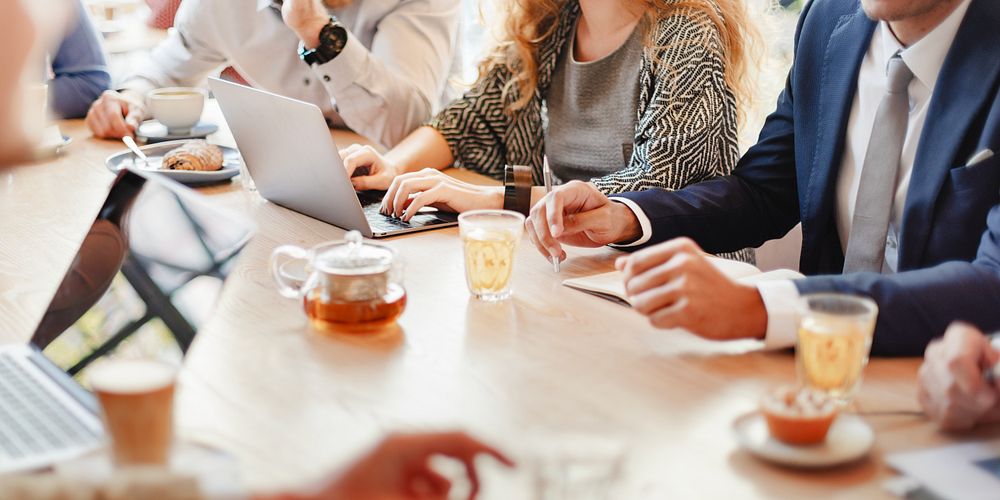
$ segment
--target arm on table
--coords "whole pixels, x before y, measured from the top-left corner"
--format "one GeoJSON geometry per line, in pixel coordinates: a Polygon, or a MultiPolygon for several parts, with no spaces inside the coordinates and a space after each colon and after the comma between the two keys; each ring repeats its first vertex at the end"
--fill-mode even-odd
{"type": "Polygon", "coordinates": [[[76,22],[69,33],[62,41],[52,60],[52,70],[55,76],[50,82],[50,106],[54,113],[61,118],[80,118],[85,116],[91,104],[106,90],[110,88],[111,80],[101,42],[100,36],[81,2],[76,2],[77,15],[76,22]]]}

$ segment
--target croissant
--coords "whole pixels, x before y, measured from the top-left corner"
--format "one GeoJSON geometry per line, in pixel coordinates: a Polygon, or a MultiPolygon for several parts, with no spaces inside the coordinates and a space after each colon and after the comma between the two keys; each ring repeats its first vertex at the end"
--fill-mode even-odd
{"type": "Polygon", "coordinates": [[[169,170],[208,171],[215,171],[221,169],[223,164],[223,155],[221,149],[203,140],[194,140],[170,151],[163,157],[162,168],[169,170]]]}

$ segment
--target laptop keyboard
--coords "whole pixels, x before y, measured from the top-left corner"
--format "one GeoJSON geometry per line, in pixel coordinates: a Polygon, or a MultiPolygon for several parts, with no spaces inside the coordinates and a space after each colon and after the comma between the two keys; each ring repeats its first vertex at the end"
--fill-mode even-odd
{"type": "Polygon", "coordinates": [[[380,213],[381,200],[385,193],[381,191],[366,191],[357,193],[366,217],[374,233],[387,233],[402,230],[417,228],[451,221],[432,213],[418,214],[407,221],[380,213]]]}
{"type": "Polygon", "coordinates": [[[41,454],[51,451],[92,444],[98,440],[98,436],[83,424],[65,408],[16,362],[10,354],[0,352],[0,455],[16,458],[41,454]]]}

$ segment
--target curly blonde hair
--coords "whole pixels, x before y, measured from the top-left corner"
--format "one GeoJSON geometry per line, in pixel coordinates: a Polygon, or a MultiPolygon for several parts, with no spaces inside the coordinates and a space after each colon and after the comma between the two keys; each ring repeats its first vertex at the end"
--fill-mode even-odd
{"type": "MultiPolygon", "coordinates": [[[[631,0],[644,9],[645,27],[656,27],[658,20],[674,15],[688,15],[694,22],[705,23],[712,29],[706,31],[704,42],[705,47],[717,47],[709,40],[715,35],[721,43],[721,58],[725,66],[725,80],[737,99],[741,118],[743,109],[751,102],[753,85],[749,73],[751,62],[759,58],[760,47],[758,31],[751,23],[743,0],[631,0]]],[[[507,69],[513,76],[504,86],[504,102],[516,89],[516,100],[505,110],[509,113],[522,109],[530,101],[538,86],[538,49],[554,34],[559,23],[559,15],[569,0],[504,0],[506,20],[497,45],[479,66],[480,74],[486,74],[499,66],[507,69]]],[[[656,29],[648,29],[645,38],[646,49],[655,51],[662,48],[656,45],[656,29]]]]}

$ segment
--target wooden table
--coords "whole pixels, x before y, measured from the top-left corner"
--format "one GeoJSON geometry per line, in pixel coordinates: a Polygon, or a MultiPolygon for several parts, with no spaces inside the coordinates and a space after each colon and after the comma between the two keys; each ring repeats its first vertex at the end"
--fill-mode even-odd
{"type": "MultiPolygon", "coordinates": [[[[181,436],[216,446],[236,456],[249,488],[270,488],[298,484],[324,475],[388,431],[464,428],[520,456],[541,435],[595,434],[629,442],[628,483],[634,487],[626,498],[868,498],[884,496],[880,482],[892,475],[881,459],[886,453],[954,442],[917,417],[894,415],[866,417],[878,434],[872,457],[858,464],[822,472],[793,471],[764,464],[738,449],[729,429],[735,417],[752,409],[766,388],[794,380],[794,357],[786,352],[760,352],[752,341],[713,345],[680,331],[658,331],[629,309],[559,286],[562,279],[610,270],[616,250],[572,250],[560,276],[525,241],[516,258],[514,299],[496,305],[477,302],[466,293],[457,229],[445,229],[387,240],[406,259],[409,303],[397,333],[368,338],[329,338],[310,332],[299,303],[278,296],[266,266],[271,249],[286,242],[306,246],[341,237],[345,231],[266,202],[237,183],[202,190],[213,202],[240,210],[258,223],[260,232],[245,250],[222,295],[215,316],[204,326],[188,356],[177,403],[181,436]]],[[[114,176],[103,167],[104,158],[122,148],[118,143],[91,139],[81,121],[68,121],[61,126],[75,141],[63,157],[0,174],[0,342],[25,341],[31,334],[114,176]]],[[[917,410],[914,382],[919,359],[872,360],[858,403],[866,411],[917,410]]],[[[485,499],[528,498],[521,488],[524,476],[489,466],[485,499]]],[[[340,144],[352,138],[334,133],[340,144]]],[[[232,140],[223,133],[216,140],[225,143],[232,140]]]]}

